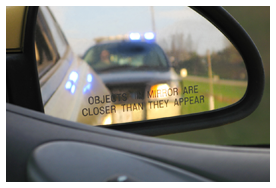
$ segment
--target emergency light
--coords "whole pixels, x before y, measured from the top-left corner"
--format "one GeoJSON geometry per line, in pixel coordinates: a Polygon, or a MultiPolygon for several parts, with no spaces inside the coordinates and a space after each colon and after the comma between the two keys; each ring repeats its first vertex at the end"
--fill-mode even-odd
{"type": "Polygon", "coordinates": [[[154,33],[150,32],[146,32],[145,34],[144,32],[144,36],[145,40],[153,40],[155,38],[154,33]]]}
{"type": "Polygon", "coordinates": [[[133,41],[139,41],[137,40],[141,41],[139,40],[150,41],[150,42],[154,41],[155,37],[155,34],[152,32],[147,32],[143,34],[141,38],[141,34],[139,33],[130,33],[129,35],[129,39],[133,41]]]}
{"type": "Polygon", "coordinates": [[[140,34],[138,33],[130,33],[129,37],[131,41],[132,40],[140,40],[141,38],[140,34]]]}
{"type": "Polygon", "coordinates": [[[92,82],[93,77],[91,76],[93,75],[89,74],[87,76],[87,82],[92,82]]]}
{"type": "Polygon", "coordinates": [[[72,71],[69,76],[69,80],[71,80],[75,83],[77,81],[78,77],[78,73],[74,71],[72,71]]]}
{"type": "Polygon", "coordinates": [[[76,85],[75,84],[78,78],[78,73],[74,71],[72,71],[69,76],[69,78],[65,85],[65,89],[70,90],[70,91],[73,95],[76,89],[76,85]]]}

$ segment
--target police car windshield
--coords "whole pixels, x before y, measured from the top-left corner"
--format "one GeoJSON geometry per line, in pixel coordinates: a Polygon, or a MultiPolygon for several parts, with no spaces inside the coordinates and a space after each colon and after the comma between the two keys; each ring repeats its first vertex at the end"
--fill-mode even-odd
{"type": "Polygon", "coordinates": [[[153,43],[139,42],[120,42],[118,43],[100,44],[93,47],[88,50],[85,55],[83,59],[97,72],[115,71],[126,70],[168,70],[169,66],[165,56],[163,52],[159,46],[153,43]]]}

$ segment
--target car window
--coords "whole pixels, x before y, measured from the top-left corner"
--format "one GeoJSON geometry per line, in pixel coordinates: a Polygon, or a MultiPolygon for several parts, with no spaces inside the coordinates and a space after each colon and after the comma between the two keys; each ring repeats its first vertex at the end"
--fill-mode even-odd
{"type": "Polygon", "coordinates": [[[42,12],[45,19],[47,23],[50,30],[51,30],[51,34],[55,43],[56,46],[60,57],[64,57],[63,56],[66,50],[67,46],[67,42],[64,38],[62,32],[60,31],[56,21],[54,19],[49,11],[47,7],[39,7],[40,11],[42,12]]]}
{"type": "Polygon", "coordinates": [[[49,30],[48,26],[42,14],[40,9],[39,8],[37,22],[35,30],[35,50],[37,65],[39,76],[40,77],[44,74],[50,69],[53,64],[57,62],[59,58],[59,56],[52,38],[51,39],[51,34],[49,30]]]}
{"type": "Polygon", "coordinates": [[[111,71],[123,69],[128,69],[133,71],[138,70],[142,68],[153,69],[168,69],[169,65],[164,54],[160,53],[158,46],[154,44],[140,43],[134,43],[125,42],[121,43],[115,43],[101,44],[93,47],[87,51],[83,58],[96,72],[111,71]]]}

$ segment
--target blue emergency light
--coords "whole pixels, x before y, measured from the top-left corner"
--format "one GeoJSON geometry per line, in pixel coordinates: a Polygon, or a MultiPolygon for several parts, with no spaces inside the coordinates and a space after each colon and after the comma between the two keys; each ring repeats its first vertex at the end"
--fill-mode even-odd
{"type": "Polygon", "coordinates": [[[140,34],[138,33],[130,33],[129,37],[131,41],[132,40],[140,40],[141,38],[140,34]]]}
{"type": "Polygon", "coordinates": [[[87,77],[87,82],[92,82],[93,78],[91,74],[88,74],[87,77]]]}
{"type": "Polygon", "coordinates": [[[76,85],[75,84],[78,78],[78,73],[74,71],[72,71],[69,76],[69,78],[65,85],[65,89],[70,90],[70,91],[73,95],[76,89],[76,85]]]}
{"type": "Polygon", "coordinates": [[[73,80],[71,81],[76,82],[78,78],[78,73],[74,71],[72,71],[69,76],[69,80],[73,80]]]}
{"type": "Polygon", "coordinates": [[[72,94],[74,94],[76,87],[74,84],[71,88],[71,90],[70,90],[72,94]]]}
{"type": "Polygon", "coordinates": [[[65,86],[66,89],[71,89],[72,83],[69,81],[68,80],[65,86]]]}
{"type": "Polygon", "coordinates": [[[83,89],[83,93],[85,93],[89,91],[90,91],[91,87],[91,83],[88,83],[83,89]]]}
{"type": "Polygon", "coordinates": [[[144,32],[144,36],[145,40],[153,40],[155,37],[154,33],[150,32],[146,32],[145,34],[144,32]]]}

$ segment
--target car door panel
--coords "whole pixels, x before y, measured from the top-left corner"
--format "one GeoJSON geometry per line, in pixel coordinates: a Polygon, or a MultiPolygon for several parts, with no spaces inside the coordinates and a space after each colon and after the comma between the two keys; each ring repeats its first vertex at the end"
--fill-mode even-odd
{"type": "MultiPolygon", "coordinates": [[[[144,160],[151,160],[150,164],[159,163],[170,166],[165,171],[173,176],[178,170],[188,172],[200,178],[196,180],[202,180],[204,179],[214,181],[270,181],[269,177],[270,163],[270,153],[269,149],[242,148],[226,146],[211,146],[198,144],[182,143],[164,140],[110,130],[98,127],[93,127],[86,125],[67,121],[48,116],[40,113],[9,104],[7,106],[7,181],[28,181],[26,175],[28,162],[36,148],[46,143],[61,141],[84,143],[90,150],[96,146],[100,154],[103,150],[104,155],[111,154],[116,151],[120,153],[114,160],[118,160],[119,156],[131,155],[132,157],[144,160]],[[172,168],[177,170],[170,170],[172,168]]],[[[96,167],[93,172],[97,173],[99,170],[103,170],[121,173],[121,167],[110,165],[106,166],[102,162],[98,170],[96,167]]],[[[83,148],[82,154],[74,155],[75,161],[81,161],[83,156],[88,157],[90,153],[83,148]]],[[[130,171],[135,167],[136,163],[135,164],[128,162],[124,168],[130,171]]],[[[157,181],[158,174],[150,173],[153,177],[146,181],[157,181]]],[[[62,148],[66,150],[69,144],[65,144],[62,148]]],[[[101,180],[92,178],[88,181],[99,181],[101,180]]],[[[84,168],[89,168],[89,166],[81,166],[84,168]]],[[[145,181],[143,178],[136,180],[145,181]]],[[[144,173],[141,170],[137,173],[144,173]]],[[[66,167],[63,172],[66,173],[66,167]]],[[[56,159],[48,159],[51,161],[56,159]]],[[[58,157],[54,154],[53,157],[58,157]]]]}
{"type": "Polygon", "coordinates": [[[35,149],[28,163],[27,172],[28,170],[28,180],[33,181],[111,181],[123,181],[121,179],[125,176],[130,181],[141,181],[145,182],[150,181],[171,181],[175,182],[184,181],[209,181],[209,180],[183,170],[161,162],[142,157],[118,150],[96,145],[73,141],[56,141],[43,144],[35,149]]]}

